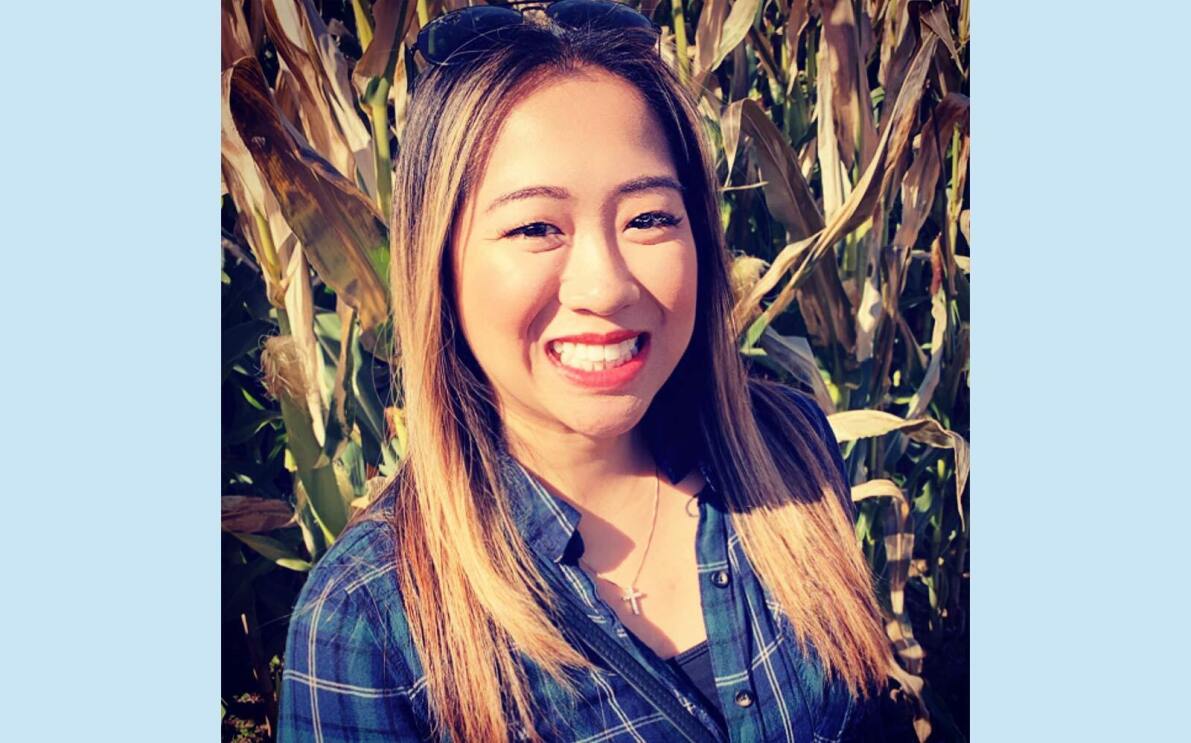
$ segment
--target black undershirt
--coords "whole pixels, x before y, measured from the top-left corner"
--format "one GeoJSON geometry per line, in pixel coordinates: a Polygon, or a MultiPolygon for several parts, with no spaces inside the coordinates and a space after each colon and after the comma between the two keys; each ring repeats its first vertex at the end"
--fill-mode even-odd
{"type": "Polygon", "coordinates": [[[720,725],[724,725],[724,721],[719,703],[708,643],[705,641],[665,661],[678,675],[686,677],[703,697],[704,705],[720,725]]]}

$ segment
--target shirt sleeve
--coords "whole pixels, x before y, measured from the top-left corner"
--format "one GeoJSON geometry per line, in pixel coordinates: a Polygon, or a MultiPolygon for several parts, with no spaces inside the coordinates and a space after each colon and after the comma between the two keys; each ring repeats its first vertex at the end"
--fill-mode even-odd
{"type": "Polygon", "coordinates": [[[278,743],[377,741],[404,743],[425,740],[424,728],[415,715],[410,699],[414,687],[402,662],[385,652],[385,644],[377,638],[384,633],[375,606],[365,587],[352,583],[351,572],[315,569],[302,591],[288,629],[285,670],[281,680],[278,743]]]}

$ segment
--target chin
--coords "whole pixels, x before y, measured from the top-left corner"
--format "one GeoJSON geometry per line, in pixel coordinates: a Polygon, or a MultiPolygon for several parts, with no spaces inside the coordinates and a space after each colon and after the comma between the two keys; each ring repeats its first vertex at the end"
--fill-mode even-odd
{"type": "Polygon", "coordinates": [[[594,439],[611,438],[627,433],[637,426],[644,416],[649,406],[649,401],[633,398],[628,400],[613,400],[599,401],[592,404],[589,410],[579,410],[573,409],[557,416],[571,430],[594,439]]]}

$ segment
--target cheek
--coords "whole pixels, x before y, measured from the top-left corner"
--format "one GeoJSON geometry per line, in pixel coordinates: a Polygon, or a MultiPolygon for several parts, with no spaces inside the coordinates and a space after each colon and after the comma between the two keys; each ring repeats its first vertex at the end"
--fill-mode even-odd
{"type": "Polygon", "coordinates": [[[484,348],[533,337],[535,324],[550,296],[549,280],[540,269],[529,262],[511,259],[493,251],[481,252],[476,250],[463,261],[458,299],[461,314],[469,342],[479,357],[484,348]]]}
{"type": "Polygon", "coordinates": [[[662,306],[667,314],[667,324],[680,328],[693,323],[697,294],[697,265],[695,249],[692,242],[674,246],[673,251],[662,259],[653,261],[649,267],[650,282],[649,291],[662,306]]]}

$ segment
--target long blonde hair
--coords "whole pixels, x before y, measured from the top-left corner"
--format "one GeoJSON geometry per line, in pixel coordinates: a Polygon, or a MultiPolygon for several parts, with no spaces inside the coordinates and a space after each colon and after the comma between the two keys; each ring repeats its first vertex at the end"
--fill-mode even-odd
{"type": "Polygon", "coordinates": [[[482,61],[460,68],[430,68],[417,83],[396,165],[393,200],[391,282],[409,446],[396,486],[397,572],[411,633],[426,676],[427,699],[437,732],[459,740],[506,740],[513,722],[533,736],[532,698],[519,653],[567,688],[570,671],[590,665],[550,623],[538,603],[548,595],[513,520],[499,471],[502,431],[489,386],[461,334],[454,309],[449,251],[451,228],[484,166],[499,124],[517,99],[547,78],[599,67],[635,85],[662,123],[685,196],[698,259],[697,321],[689,348],[652,403],[643,425],[669,419],[696,433],[749,561],[789,618],[798,643],[812,645],[830,677],[841,679],[854,694],[865,694],[883,679],[889,654],[878,617],[867,566],[859,554],[847,508],[848,492],[813,426],[794,403],[772,386],[748,382],[730,327],[731,293],[712,162],[695,105],[653,47],[653,38],[630,32],[563,32],[528,24],[482,61]],[[776,422],[763,434],[757,418],[776,422]]]}

